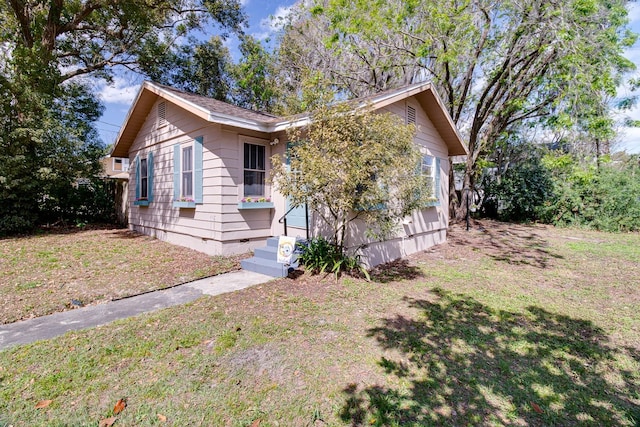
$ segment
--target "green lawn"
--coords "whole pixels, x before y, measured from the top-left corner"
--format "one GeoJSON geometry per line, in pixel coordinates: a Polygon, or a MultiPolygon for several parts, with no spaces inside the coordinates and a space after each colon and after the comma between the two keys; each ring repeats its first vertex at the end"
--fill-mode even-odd
{"type": "Polygon", "coordinates": [[[450,234],[449,243],[376,272],[373,283],[347,277],[338,280],[307,276],[278,280],[231,294],[202,298],[193,303],[48,341],[0,352],[0,426],[95,426],[114,415],[117,426],[185,425],[240,426],[421,426],[425,425],[638,426],[640,419],[640,235],[612,234],[484,222],[469,233],[457,227],[450,234]],[[126,399],[127,407],[117,415],[112,414],[117,400],[126,399]],[[47,407],[36,409],[38,402],[52,400],[47,407]]]}

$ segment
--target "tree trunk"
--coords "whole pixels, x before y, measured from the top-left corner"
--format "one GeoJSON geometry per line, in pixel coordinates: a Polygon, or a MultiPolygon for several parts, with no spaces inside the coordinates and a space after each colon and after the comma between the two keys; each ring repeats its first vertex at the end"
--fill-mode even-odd
{"type": "Polygon", "coordinates": [[[450,156],[449,161],[449,217],[452,221],[456,219],[456,214],[458,210],[460,205],[460,201],[458,198],[455,186],[455,177],[453,165],[453,160],[450,156]]]}
{"type": "Polygon", "coordinates": [[[460,206],[456,213],[456,221],[461,221],[465,220],[468,213],[468,208],[473,202],[472,196],[473,192],[474,186],[473,178],[475,165],[473,161],[473,157],[471,155],[467,156],[464,178],[464,182],[463,187],[461,194],[460,206]]]}

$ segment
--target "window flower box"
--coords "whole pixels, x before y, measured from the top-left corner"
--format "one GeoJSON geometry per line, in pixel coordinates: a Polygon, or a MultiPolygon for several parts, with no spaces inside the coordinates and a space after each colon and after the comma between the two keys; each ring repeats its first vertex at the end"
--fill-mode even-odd
{"type": "Polygon", "coordinates": [[[271,198],[267,197],[268,198],[262,197],[247,197],[242,199],[242,200],[238,202],[238,209],[242,210],[243,209],[270,209],[275,207],[272,201],[271,203],[271,198]]]}
{"type": "Polygon", "coordinates": [[[173,201],[173,207],[182,208],[194,208],[196,207],[196,203],[194,199],[193,198],[185,197],[181,197],[178,199],[173,201]]]}

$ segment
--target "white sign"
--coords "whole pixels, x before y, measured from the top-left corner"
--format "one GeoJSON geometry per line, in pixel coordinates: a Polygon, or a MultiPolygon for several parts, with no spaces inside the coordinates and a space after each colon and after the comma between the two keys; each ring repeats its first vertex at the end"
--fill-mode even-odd
{"type": "Polygon", "coordinates": [[[295,249],[296,241],[296,237],[280,236],[279,238],[277,256],[277,263],[290,264],[293,253],[295,249]]]}

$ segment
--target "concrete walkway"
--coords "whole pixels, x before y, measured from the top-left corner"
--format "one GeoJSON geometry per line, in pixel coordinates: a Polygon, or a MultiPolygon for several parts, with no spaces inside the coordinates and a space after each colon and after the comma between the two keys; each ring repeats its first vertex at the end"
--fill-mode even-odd
{"type": "Polygon", "coordinates": [[[190,302],[204,295],[216,295],[234,291],[270,281],[273,277],[247,271],[241,270],[194,281],[168,289],[151,292],[137,296],[81,308],[0,326],[0,350],[14,346],[52,338],[73,330],[78,330],[106,324],[115,320],[131,317],[136,315],[190,302]]]}

